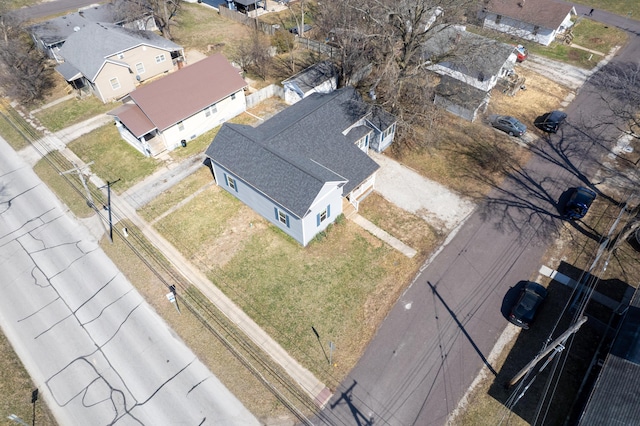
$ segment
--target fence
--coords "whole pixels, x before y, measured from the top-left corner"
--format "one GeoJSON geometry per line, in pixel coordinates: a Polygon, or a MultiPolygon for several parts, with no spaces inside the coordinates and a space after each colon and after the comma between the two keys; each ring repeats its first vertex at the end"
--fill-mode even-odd
{"type": "Polygon", "coordinates": [[[277,96],[284,99],[284,90],[282,87],[272,84],[256,92],[246,96],[247,108],[251,108],[255,106],[265,100],[274,96],[277,96]]]}
{"type": "Polygon", "coordinates": [[[309,50],[327,55],[331,58],[333,58],[340,55],[340,49],[336,47],[320,42],[310,39],[302,37],[296,37],[296,41],[298,45],[303,47],[309,50]]]}
{"type": "Polygon", "coordinates": [[[250,27],[252,28],[256,28],[256,24],[260,30],[266,34],[270,35],[274,35],[275,29],[272,25],[265,23],[250,17],[242,13],[228,9],[225,5],[219,5],[219,14],[224,17],[235,21],[250,27]]]}

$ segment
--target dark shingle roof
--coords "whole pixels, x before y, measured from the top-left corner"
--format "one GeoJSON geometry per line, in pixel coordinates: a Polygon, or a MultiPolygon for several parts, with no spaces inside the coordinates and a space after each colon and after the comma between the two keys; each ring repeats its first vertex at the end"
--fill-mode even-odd
{"type": "Polygon", "coordinates": [[[464,27],[456,26],[442,26],[438,28],[434,28],[437,32],[432,38],[427,41],[423,47],[423,56],[425,60],[434,62],[451,69],[481,80],[497,75],[514,51],[516,47],[466,31],[464,27]]]}
{"type": "Polygon", "coordinates": [[[436,93],[441,97],[448,100],[457,105],[459,105],[471,110],[475,110],[477,108],[484,102],[487,97],[487,92],[481,90],[448,76],[443,76],[436,88],[436,93]]]}
{"type": "Polygon", "coordinates": [[[326,60],[313,65],[305,69],[299,73],[283,81],[282,84],[289,83],[295,84],[304,94],[326,81],[337,76],[338,71],[333,62],[326,60]]]}
{"type": "Polygon", "coordinates": [[[636,291],[619,329],[610,353],[607,357],[579,422],[579,426],[614,425],[635,425],[640,424],[640,292],[636,291]]]}
{"type": "Polygon", "coordinates": [[[509,17],[527,23],[550,29],[557,29],[562,23],[568,14],[573,10],[573,6],[568,3],[562,3],[551,0],[490,0],[485,9],[496,14],[509,17]]]}
{"type": "Polygon", "coordinates": [[[128,29],[111,24],[89,23],[69,36],[60,51],[60,55],[82,73],[87,79],[94,81],[107,58],[114,55],[143,45],[155,47],[170,52],[180,50],[180,46],[150,31],[128,29]]]}
{"type": "Polygon", "coordinates": [[[215,161],[298,217],[305,217],[324,184],[332,182],[344,184],[343,193],[348,193],[376,171],[379,167],[373,160],[356,146],[342,132],[370,114],[370,107],[362,101],[356,91],[349,87],[327,94],[313,94],[281,112],[255,128],[225,123],[205,153],[215,161]]]}

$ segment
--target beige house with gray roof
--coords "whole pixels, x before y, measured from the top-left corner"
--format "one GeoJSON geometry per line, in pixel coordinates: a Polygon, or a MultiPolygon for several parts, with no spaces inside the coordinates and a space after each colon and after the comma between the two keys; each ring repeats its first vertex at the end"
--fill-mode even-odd
{"type": "Polygon", "coordinates": [[[147,80],[178,69],[184,62],[184,52],[182,47],[150,31],[128,29],[115,25],[99,23],[89,23],[68,37],[59,52],[65,61],[55,69],[76,89],[87,89],[105,103],[123,98],[140,84],[147,80]]]}

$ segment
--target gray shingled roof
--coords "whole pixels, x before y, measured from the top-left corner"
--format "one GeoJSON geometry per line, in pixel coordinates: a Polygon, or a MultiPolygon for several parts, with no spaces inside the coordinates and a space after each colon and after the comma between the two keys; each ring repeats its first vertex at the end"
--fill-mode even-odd
{"type": "Polygon", "coordinates": [[[569,13],[573,12],[573,5],[569,3],[559,2],[552,0],[490,0],[485,7],[486,10],[500,15],[510,17],[520,21],[546,28],[557,30],[569,13]]]}
{"type": "Polygon", "coordinates": [[[603,366],[578,425],[583,426],[618,425],[635,425],[640,424],[640,292],[636,290],[626,314],[617,334],[611,350],[603,366]]]}
{"type": "Polygon", "coordinates": [[[442,76],[440,82],[436,88],[436,93],[440,96],[456,104],[471,110],[474,110],[484,102],[487,97],[487,92],[481,90],[448,76],[442,76]]]}
{"type": "Polygon", "coordinates": [[[428,61],[432,61],[440,65],[481,80],[497,75],[516,47],[465,31],[464,27],[456,26],[441,26],[435,29],[437,33],[423,45],[423,58],[428,61]]]}
{"type": "Polygon", "coordinates": [[[321,189],[326,183],[333,182],[344,183],[343,193],[347,194],[371,175],[379,168],[378,164],[356,146],[342,132],[358,121],[370,114],[370,107],[362,101],[354,89],[349,87],[326,94],[315,93],[274,116],[256,128],[225,123],[207,150],[207,156],[282,206],[295,216],[304,217],[321,189]]]}
{"type": "Polygon", "coordinates": [[[109,24],[89,23],[69,36],[60,51],[60,55],[82,73],[89,81],[94,81],[106,61],[106,58],[142,45],[155,47],[169,52],[181,50],[180,46],[150,31],[133,30],[109,24]]]}
{"type": "Polygon", "coordinates": [[[330,61],[326,60],[315,64],[303,70],[299,73],[283,81],[282,84],[289,83],[294,84],[301,89],[304,94],[326,81],[337,76],[338,72],[337,67],[330,61]]]}

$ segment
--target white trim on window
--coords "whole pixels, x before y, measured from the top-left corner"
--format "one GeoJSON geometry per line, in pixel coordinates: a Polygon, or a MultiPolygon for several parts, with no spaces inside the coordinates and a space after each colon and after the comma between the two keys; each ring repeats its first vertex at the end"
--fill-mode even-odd
{"type": "Polygon", "coordinates": [[[166,59],[166,58],[165,54],[160,54],[161,55],[157,55],[155,58],[156,63],[161,63],[165,61],[166,59]]]}
{"type": "Polygon", "coordinates": [[[145,72],[145,68],[143,62],[139,62],[135,64],[136,71],[138,75],[144,74],[145,72]]]}
{"type": "Polygon", "coordinates": [[[114,77],[109,80],[109,81],[113,90],[117,90],[120,89],[121,86],[117,77],[114,77]]]}

